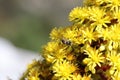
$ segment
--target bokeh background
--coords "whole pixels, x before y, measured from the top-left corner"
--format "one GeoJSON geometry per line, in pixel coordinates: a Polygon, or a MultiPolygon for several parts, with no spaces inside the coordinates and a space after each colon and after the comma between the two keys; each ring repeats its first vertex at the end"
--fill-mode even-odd
{"type": "Polygon", "coordinates": [[[72,8],[73,8],[80,5],[82,2],[82,0],[0,0],[0,37],[3,37],[11,41],[15,46],[23,48],[30,50],[37,51],[41,51],[41,46],[45,44],[49,41],[49,34],[52,28],[55,27],[65,26],[70,24],[68,20],[68,15],[72,8]]]}

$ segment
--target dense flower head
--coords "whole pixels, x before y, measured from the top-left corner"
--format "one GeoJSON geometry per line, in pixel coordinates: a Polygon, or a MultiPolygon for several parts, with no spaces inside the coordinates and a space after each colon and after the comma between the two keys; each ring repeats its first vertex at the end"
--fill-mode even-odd
{"type": "Polygon", "coordinates": [[[88,58],[86,58],[82,61],[86,64],[87,64],[86,68],[89,68],[87,69],[93,72],[91,73],[95,73],[95,67],[98,66],[96,65],[101,66],[101,63],[104,63],[104,58],[106,57],[102,56],[102,54],[103,53],[99,52],[100,51],[90,47],[87,47],[86,51],[85,51],[88,56],[88,58]]]}
{"type": "Polygon", "coordinates": [[[69,19],[71,21],[75,21],[76,22],[80,21],[82,23],[85,19],[89,18],[88,9],[87,7],[81,8],[83,7],[77,7],[73,9],[69,15],[70,16],[69,19]]]}
{"type": "Polygon", "coordinates": [[[51,31],[50,35],[50,39],[51,39],[43,48],[43,53],[42,55],[44,59],[41,61],[42,60],[35,61],[31,64],[29,66],[27,70],[21,80],[26,80],[24,79],[31,80],[120,80],[120,30],[120,0],[85,0],[84,2],[84,6],[80,7],[77,7],[72,10],[69,15],[69,21],[73,24],[65,27],[55,28],[51,31]]]}
{"type": "Polygon", "coordinates": [[[71,64],[67,61],[59,61],[55,63],[52,68],[53,68],[55,75],[59,80],[60,77],[60,80],[62,80],[71,79],[72,73],[76,71],[74,70],[78,69],[74,66],[76,65],[71,64]]]}

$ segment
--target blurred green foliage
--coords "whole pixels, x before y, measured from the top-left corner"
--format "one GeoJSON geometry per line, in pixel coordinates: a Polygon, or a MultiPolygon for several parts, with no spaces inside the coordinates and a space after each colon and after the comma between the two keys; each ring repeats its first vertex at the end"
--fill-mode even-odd
{"type": "Polygon", "coordinates": [[[27,49],[36,51],[40,50],[42,45],[46,43],[49,39],[49,33],[51,30],[52,25],[50,21],[45,20],[44,18],[28,14],[24,15],[26,14],[23,15],[25,16],[21,15],[19,17],[9,20],[2,23],[1,22],[0,29],[0,36],[4,37],[8,39],[13,42],[14,45],[19,47],[27,49]]]}

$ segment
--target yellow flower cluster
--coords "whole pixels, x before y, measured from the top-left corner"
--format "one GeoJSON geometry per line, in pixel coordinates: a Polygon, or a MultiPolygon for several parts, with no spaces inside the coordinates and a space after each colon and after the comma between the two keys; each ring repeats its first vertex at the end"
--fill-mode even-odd
{"type": "Polygon", "coordinates": [[[50,36],[51,40],[43,48],[43,53],[42,55],[44,59],[43,61],[34,61],[30,66],[21,79],[22,80],[26,80],[24,79],[31,80],[120,80],[120,30],[120,0],[85,0],[84,2],[84,6],[82,7],[77,7],[72,10],[69,15],[69,19],[73,24],[70,26],[63,27],[59,28],[55,28],[51,31],[50,36]]]}

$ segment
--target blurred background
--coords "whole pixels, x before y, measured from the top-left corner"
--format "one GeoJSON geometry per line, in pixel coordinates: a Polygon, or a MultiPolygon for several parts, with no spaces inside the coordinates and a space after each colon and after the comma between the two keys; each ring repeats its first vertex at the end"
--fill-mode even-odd
{"type": "Polygon", "coordinates": [[[52,29],[52,28],[56,27],[67,26],[71,24],[68,20],[68,16],[70,11],[75,7],[79,6],[82,4],[82,0],[0,0],[0,80],[11,80],[9,79],[15,80],[19,80],[18,77],[20,77],[26,68],[27,64],[31,62],[34,59],[38,59],[38,57],[41,58],[39,53],[41,52],[41,46],[46,44],[49,40],[49,34],[52,29]]]}
{"type": "Polygon", "coordinates": [[[41,49],[41,45],[46,44],[49,40],[49,34],[51,30],[53,27],[57,27],[69,25],[68,16],[68,15],[72,8],[73,8],[80,5],[82,0],[0,0],[0,37],[3,37],[11,41],[15,46],[27,49],[29,50],[38,51],[41,49]]]}

